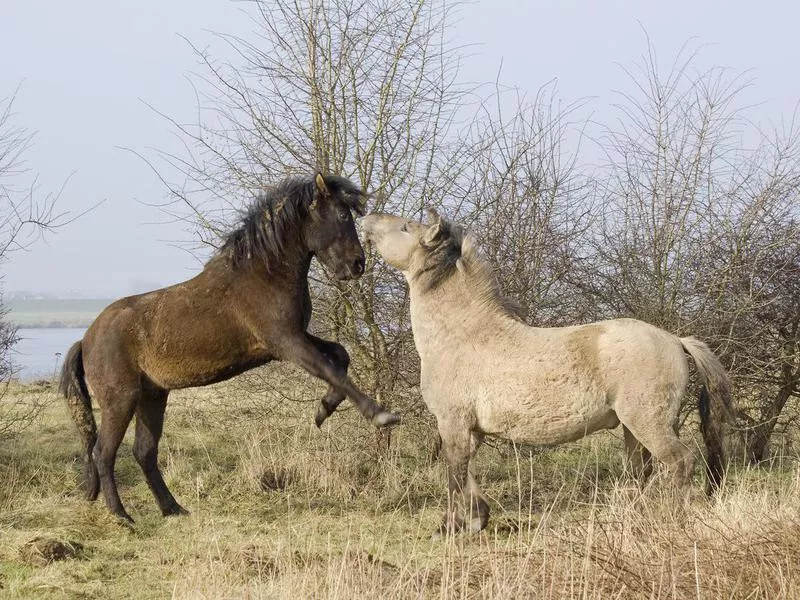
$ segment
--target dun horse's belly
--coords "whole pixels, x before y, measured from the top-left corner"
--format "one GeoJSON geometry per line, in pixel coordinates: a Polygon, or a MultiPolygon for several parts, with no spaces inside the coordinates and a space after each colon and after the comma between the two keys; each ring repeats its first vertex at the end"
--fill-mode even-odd
{"type": "MultiPolygon", "coordinates": [[[[538,445],[546,445],[564,443],[577,440],[602,429],[614,428],[619,424],[619,420],[613,410],[607,408],[588,415],[575,415],[553,414],[530,416],[526,419],[521,418],[506,423],[506,427],[501,427],[496,431],[487,433],[506,439],[517,442],[538,445]]],[[[490,427],[498,423],[488,423],[490,427]]]]}
{"type": "Polygon", "coordinates": [[[478,427],[488,434],[523,443],[538,444],[554,444],[574,441],[598,430],[616,427],[619,423],[616,413],[607,405],[604,395],[591,390],[553,390],[541,389],[534,393],[530,392],[512,395],[504,394],[488,395],[476,400],[475,413],[478,427]]]}

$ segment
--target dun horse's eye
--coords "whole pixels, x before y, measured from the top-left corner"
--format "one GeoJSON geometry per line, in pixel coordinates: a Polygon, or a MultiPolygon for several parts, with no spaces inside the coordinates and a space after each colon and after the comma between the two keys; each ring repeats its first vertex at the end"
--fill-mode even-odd
{"type": "Polygon", "coordinates": [[[401,226],[401,231],[406,232],[407,232],[407,223],[403,223],[402,228],[401,226]]]}

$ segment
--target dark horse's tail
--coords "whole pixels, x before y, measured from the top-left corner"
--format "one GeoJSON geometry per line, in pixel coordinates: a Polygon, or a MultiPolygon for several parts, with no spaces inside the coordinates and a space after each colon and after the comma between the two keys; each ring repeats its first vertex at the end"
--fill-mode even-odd
{"type": "Polygon", "coordinates": [[[99,482],[98,473],[93,460],[92,454],[97,438],[97,426],[92,412],[91,401],[85,381],[82,354],[82,344],[79,340],[69,350],[64,361],[59,382],[59,389],[66,399],[68,407],[82,439],[85,456],[84,472],[87,497],[91,500],[95,500],[99,492],[99,482]]]}
{"type": "Polygon", "coordinates": [[[686,352],[693,358],[703,383],[699,397],[698,406],[700,417],[701,431],[707,450],[706,467],[708,478],[706,493],[711,496],[721,485],[726,466],[723,443],[725,425],[735,423],[731,407],[731,386],[727,373],[718,358],[705,343],[693,337],[685,337],[680,340],[686,352]]]}

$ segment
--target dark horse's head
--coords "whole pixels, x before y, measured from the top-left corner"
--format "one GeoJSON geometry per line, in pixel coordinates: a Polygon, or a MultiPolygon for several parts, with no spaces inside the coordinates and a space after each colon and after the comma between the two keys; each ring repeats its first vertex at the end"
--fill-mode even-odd
{"type": "Polygon", "coordinates": [[[244,217],[240,227],[228,235],[221,250],[238,266],[255,258],[263,262],[271,272],[285,262],[289,254],[299,252],[313,253],[337,279],[353,279],[363,274],[365,263],[364,253],[355,228],[352,212],[363,214],[363,202],[366,196],[360,189],[346,178],[318,173],[313,178],[289,179],[259,195],[244,217]]]}

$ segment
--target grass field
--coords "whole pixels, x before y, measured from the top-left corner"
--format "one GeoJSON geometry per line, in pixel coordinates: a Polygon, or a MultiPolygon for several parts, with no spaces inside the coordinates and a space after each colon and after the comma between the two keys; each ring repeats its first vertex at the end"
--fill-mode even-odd
{"type": "Polygon", "coordinates": [[[490,500],[492,515],[487,532],[430,540],[444,510],[444,469],[431,453],[433,437],[429,422],[410,418],[392,432],[390,446],[349,409],[336,414],[320,431],[312,426],[313,404],[323,387],[306,384],[281,393],[251,390],[235,382],[172,395],[159,459],[175,496],[191,511],[191,516],[163,519],[131,454],[129,435],[120,452],[116,470],[122,498],[137,524],[130,529],[112,520],[101,501],[89,504],[81,496],[77,436],[52,388],[14,385],[6,398],[51,401],[37,422],[14,439],[0,440],[0,598],[800,598],[800,472],[790,458],[770,470],[737,470],[719,499],[712,504],[698,495],[684,512],[658,480],[642,492],[623,475],[621,443],[611,432],[551,450],[516,449],[502,444],[480,450],[473,470],[490,500]],[[52,550],[60,541],[65,558],[52,550]]]}

